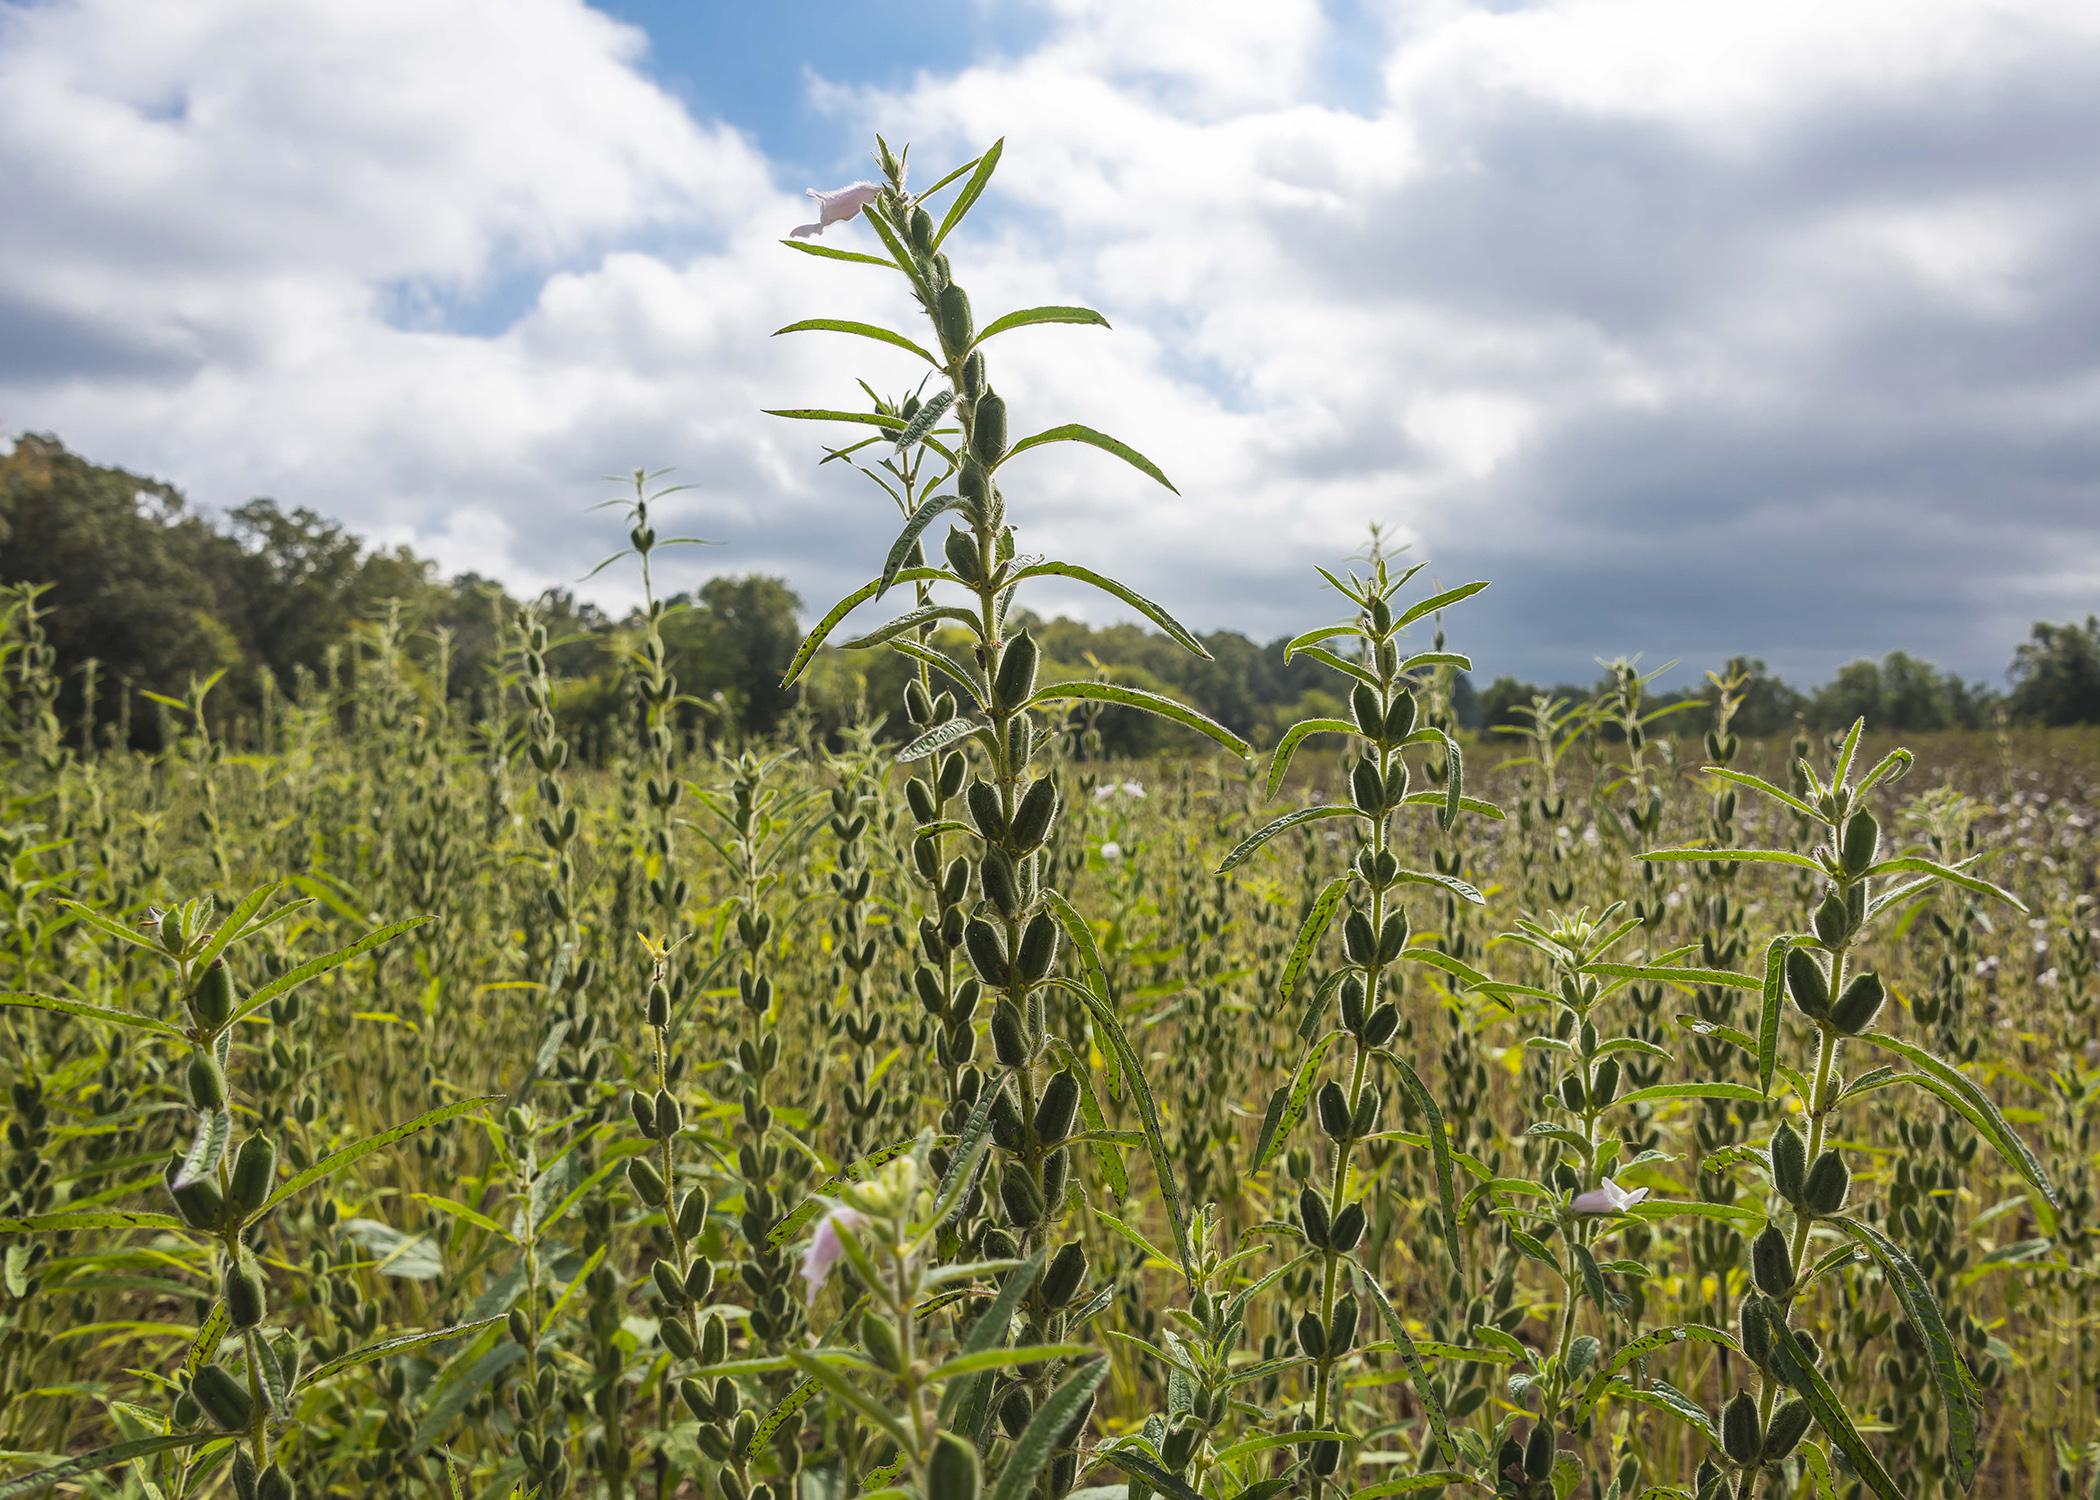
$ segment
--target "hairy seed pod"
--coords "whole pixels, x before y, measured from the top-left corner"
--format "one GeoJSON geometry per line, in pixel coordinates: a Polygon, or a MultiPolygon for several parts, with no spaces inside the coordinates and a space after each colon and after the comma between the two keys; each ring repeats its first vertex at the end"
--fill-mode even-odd
{"type": "Polygon", "coordinates": [[[1410,925],[1403,913],[1396,911],[1386,917],[1379,931],[1375,961],[1381,965],[1388,965],[1396,961],[1404,949],[1410,936],[1410,925]]]}
{"type": "MultiPolygon", "coordinates": [[[[931,724],[932,700],[925,686],[915,677],[907,682],[905,693],[907,715],[915,725],[931,724]]],[[[914,803],[914,813],[922,822],[931,820],[933,815],[930,810],[920,815],[914,803]]]]}
{"type": "Polygon", "coordinates": [[[264,1469],[258,1480],[256,1488],[256,1500],[296,1500],[296,1489],[294,1481],[280,1465],[273,1463],[264,1469]]]}
{"type": "Polygon", "coordinates": [[[1845,899],[1834,891],[1826,894],[1813,915],[1812,927],[1815,934],[1825,945],[1834,947],[1844,941],[1852,929],[1851,917],[1845,899]]]}
{"type": "Polygon", "coordinates": [[[1854,976],[1846,985],[1830,1009],[1830,1022],[1839,1031],[1848,1035],[1858,1035],[1871,1024],[1885,1001],[1886,989],[1878,974],[1868,971],[1854,976]]]}
{"type": "Polygon", "coordinates": [[[1387,808],[1396,808],[1402,806],[1406,798],[1410,782],[1410,773],[1404,760],[1395,756],[1385,773],[1383,787],[1383,805],[1387,808]]]}
{"type": "Polygon", "coordinates": [[[1774,1414],[1761,1444],[1761,1459],[1767,1463],[1776,1464],[1788,1456],[1806,1433],[1813,1417],[1808,1402],[1798,1397],[1785,1402],[1774,1414]]]}
{"type": "Polygon", "coordinates": [[[1001,1171],[998,1192],[1009,1222],[1017,1228],[1025,1230],[1040,1222],[1046,1210],[1043,1194],[1029,1173],[1017,1165],[1010,1165],[1001,1171]]]}
{"type": "Polygon", "coordinates": [[[680,1233],[689,1240],[701,1234],[711,1207],[709,1193],[703,1188],[696,1188],[689,1191],[679,1205],[677,1216],[677,1223],[680,1233]]]}
{"type": "Polygon", "coordinates": [[[1041,1167],[1042,1182],[1041,1186],[1046,1205],[1056,1205],[1064,1200],[1071,1159],[1069,1149],[1061,1147],[1050,1151],[1044,1158],[1041,1167]]]}
{"type": "Polygon", "coordinates": [[[266,1292],[260,1269],[245,1252],[229,1262],[223,1279],[222,1290],[231,1326],[236,1329],[247,1329],[259,1325],[267,1310],[266,1292]]]}
{"type": "Polygon", "coordinates": [[[987,844],[997,844],[1005,838],[1007,830],[1005,815],[1001,807],[998,791],[992,783],[982,778],[972,778],[965,792],[965,804],[974,825],[987,844]]]}
{"type": "Polygon", "coordinates": [[[637,1092],[629,1095],[630,1112],[638,1130],[646,1139],[656,1139],[656,1124],[654,1110],[650,1099],[637,1092]]]}
{"type": "Polygon", "coordinates": [[[971,345],[974,328],[968,295],[957,285],[949,284],[942,289],[937,300],[937,326],[943,349],[951,359],[960,357],[971,345]]]}
{"type": "Polygon", "coordinates": [[[995,926],[980,917],[968,921],[964,934],[966,950],[975,969],[986,985],[1003,989],[1008,982],[1011,967],[1003,938],[995,926]]]}
{"type": "Polygon", "coordinates": [[[1768,1296],[1778,1298],[1786,1296],[1793,1288],[1795,1279],[1789,1246],[1785,1237],[1775,1225],[1768,1224],[1754,1239],[1751,1251],[1753,1278],[1757,1288],[1768,1296]]]}
{"type": "MultiPolygon", "coordinates": [[[[236,1446],[231,1466],[234,1489],[237,1500],[256,1500],[259,1476],[255,1462],[248,1450],[236,1446]]],[[[189,1420],[194,1421],[194,1415],[189,1420]]]]}
{"type": "Polygon", "coordinates": [[[199,1370],[190,1387],[190,1392],[203,1412],[222,1430],[239,1430],[250,1426],[253,1414],[253,1402],[248,1392],[224,1365],[208,1364],[199,1370]]]}
{"type": "Polygon", "coordinates": [[[1351,1120],[1349,1107],[1340,1084],[1331,1079],[1322,1084],[1316,1096],[1317,1115],[1322,1129],[1330,1138],[1340,1141],[1349,1138],[1351,1120]]]}
{"type": "Polygon", "coordinates": [[[1017,916],[1024,904],[1013,859],[1002,849],[995,846],[987,850],[979,866],[980,885],[985,898],[1002,917],[1017,916]]]}
{"type": "Polygon", "coordinates": [[[1327,1205],[1314,1188],[1308,1186],[1301,1189],[1298,1206],[1300,1223],[1307,1242],[1315,1248],[1326,1248],[1332,1223],[1327,1205]]]}
{"type": "Polygon", "coordinates": [[[1550,1477],[1554,1466],[1557,1443],[1557,1436],[1552,1422],[1543,1419],[1535,1423],[1527,1439],[1524,1454],[1524,1471],[1527,1476],[1536,1481],[1544,1481],[1550,1477]]]}
{"type": "Polygon", "coordinates": [[[656,1167],[644,1158],[637,1156],[629,1159],[627,1173],[630,1183],[638,1198],[646,1207],[657,1207],[662,1205],[666,1198],[666,1186],[656,1167]]]}
{"type": "Polygon", "coordinates": [[[184,946],[184,934],[180,912],[172,909],[161,914],[158,927],[158,935],[163,948],[170,953],[180,953],[184,946]]]}
{"type": "Polygon", "coordinates": [[[704,1302],[712,1291],[714,1283],[714,1269],[711,1262],[703,1257],[694,1260],[687,1270],[682,1284],[687,1300],[696,1303],[704,1302]]]}
{"type": "Polygon", "coordinates": [[[1383,1101],[1382,1091],[1376,1083],[1366,1083],[1358,1092],[1351,1109],[1350,1134],[1357,1139],[1362,1139],[1372,1134],[1376,1129],[1383,1101]]]}
{"type": "Polygon", "coordinates": [[[670,1309],[675,1311],[685,1306],[688,1301],[683,1279],[673,1264],[668,1259],[659,1259],[651,1267],[651,1277],[659,1295],[670,1309]]]}
{"type": "Polygon", "coordinates": [[[986,373],[985,360],[981,350],[973,350],[966,359],[963,366],[963,394],[973,401],[982,395],[986,386],[986,373]]]}
{"type": "Polygon", "coordinates": [[[1352,802],[1360,811],[1375,816],[1384,811],[1384,781],[1375,760],[1367,756],[1359,759],[1352,768],[1350,782],[1352,802]]]}
{"type": "Polygon", "coordinates": [[[1739,1391],[1724,1407],[1722,1424],[1723,1448],[1730,1460],[1741,1467],[1752,1467],[1758,1462],[1762,1440],[1757,1401],[1748,1391],[1739,1391]]]}
{"type": "Polygon", "coordinates": [[[1873,864],[1878,850],[1880,832],[1877,820],[1869,810],[1861,809],[1849,817],[1843,827],[1840,846],[1841,864],[1848,875],[1857,877],[1873,864]]]}
{"type": "Polygon", "coordinates": [[[1850,1182],[1849,1170],[1840,1152],[1833,1148],[1821,1152],[1809,1169],[1802,1193],[1802,1205],[1808,1212],[1825,1217],[1841,1212],[1849,1192],[1850,1182]]]}
{"type": "Polygon", "coordinates": [[[1008,844],[1017,854],[1030,852],[1042,843],[1048,833],[1057,810],[1058,798],[1055,782],[1047,778],[1034,781],[1024,794],[1017,808],[1009,831],[1008,844]]]}
{"type": "Polygon", "coordinates": [[[1806,1173],[1806,1153],[1802,1140],[1789,1123],[1782,1121],[1772,1132],[1769,1148],[1773,1185],[1783,1199],[1792,1204],[1799,1204],[1806,1173]]]}
{"type": "Polygon", "coordinates": [[[1340,983],[1338,990],[1341,1018],[1345,1027],[1352,1031],[1359,1031],[1364,1024],[1366,993],[1363,981],[1360,975],[1348,972],[1340,983]]]}
{"type": "Polygon", "coordinates": [[[1376,693],[1369,685],[1359,682],[1352,687],[1350,698],[1351,713],[1359,732],[1365,737],[1374,740],[1381,738],[1384,716],[1376,693]]]}
{"type": "Polygon", "coordinates": [[[1820,960],[1806,949],[1794,948],[1788,951],[1785,964],[1785,973],[1789,992],[1801,1012],[1812,1020],[1822,1021],[1828,1014],[1828,977],[1820,960]]]}
{"type": "Polygon", "coordinates": [[[912,247],[922,257],[931,257],[934,252],[934,227],[931,215],[925,207],[921,206],[913,209],[910,219],[909,231],[912,247]]]}
{"type": "Polygon", "coordinates": [[[1360,1314],[1357,1300],[1353,1294],[1346,1294],[1336,1302],[1332,1321],[1327,1330],[1326,1353],[1330,1359],[1337,1359],[1347,1354],[1353,1345],[1360,1314]]]}
{"type": "Polygon", "coordinates": [[[1379,1005],[1366,1020],[1363,1032],[1364,1042],[1373,1047],[1382,1046],[1396,1034],[1399,1023],[1398,1007],[1390,1001],[1379,1005]]]}
{"type": "Polygon", "coordinates": [[[1773,1318],[1777,1315],[1773,1306],[1765,1297],[1753,1294],[1745,1299],[1739,1313],[1739,1337],[1745,1356],[1754,1364],[1762,1368],[1769,1359],[1772,1341],[1773,1318]]]}
{"type": "Polygon", "coordinates": [[[981,552],[977,538],[973,534],[951,527],[944,543],[944,558],[948,566],[965,584],[974,586],[981,581],[983,569],[981,552]]]}
{"type": "Polygon", "coordinates": [[[1028,701],[1035,690],[1040,652],[1030,633],[1025,628],[1006,643],[1001,656],[994,684],[994,699],[1005,709],[1016,709],[1028,701]]]}
{"type": "Polygon", "coordinates": [[[694,1358],[698,1346],[693,1334],[687,1324],[674,1317],[667,1317],[659,1320],[657,1327],[659,1339],[667,1350],[676,1358],[683,1360],[694,1358]]]}
{"type": "Polygon", "coordinates": [[[985,466],[996,465],[1005,454],[1007,438],[1006,407],[1003,397],[989,390],[975,400],[972,430],[972,451],[985,466]]]}
{"type": "Polygon", "coordinates": [[[658,1138],[663,1139],[675,1138],[683,1129],[683,1109],[678,1100],[666,1090],[658,1089],[654,1099],[654,1115],[658,1138]]]}
{"type": "Polygon", "coordinates": [[[927,1500],[977,1500],[981,1492],[981,1470],[976,1445],[955,1433],[943,1430],[937,1434],[927,1470],[927,1500]]]}
{"type": "Polygon", "coordinates": [[[1416,705],[1412,696],[1403,689],[1396,691],[1386,711],[1383,726],[1385,741],[1390,744],[1399,744],[1413,731],[1417,715],[1416,705]]]}
{"type": "Polygon", "coordinates": [[[1056,920],[1048,912],[1038,911],[1023,930],[1017,957],[1016,969],[1021,980],[1029,985],[1038,982],[1048,974],[1057,954],[1061,930],[1056,920]]]}
{"type": "Polygon", "coordinates": [[[993,1009],[990,1030],[995,1055],[1003,1067],[1020,1067],[1028,1060],[1029,1050],[1020,1009],[1009,996],[1002,995],[993,1009]]]}
{"type": "Polygon", "coordinates": [[[864,1310],[860,1320],[859,1329],[862,1346],[877,1365],[887,1371],[899,1372],[905,1367],[901,1339],[895,1324],[875,1309],[864,1310]]]}
{"type": "Polygon", "coordinates": [[[244,1220],[258,1209],[267,1198],[275,1180],[277,1161],[276,1146],[268,1136],[255,1132],[246,1137],[238,1151],[228,1181],[228,1200],[244,1220]]]}
{"type": "Polygon", "coordinates": [[[1068,1304],[1076,1294],[1086,1275],[1088,1267],[1084,1248],[1078,1241],[1072,1241],[1064,1245],[1053,1255],[1042,1274],[1041,1289],[1043,1303],[1054,1311],[1068,1304]]]}
{"type": "Polygon", "coordinates": [[[1337,1253],[1348,1254],[1360,1241],[1366,1225],[1365,1210],[1360,1202],[1352,1202],[1335,1216],[1329,1230],[1328,1247],[1337,1253]]]}
{"type": "Polygon", "coordinates": [[[1344,923],[1344,953],[1352,964],[1367,968],[1376,960],[1377,941],[1368,916],[1364,911],[1357,910],[1349,913],[1344,923]]]}
{"type": "Polygon", "coordinates": [[[216,958],[200,976],[192,992],[191,1009],[199,1024],[207,1030],[215,1031],[226,1023],[233,1011],[235,1000],[231,972],[223,958],[216,958]]]}
{"type": "Polygon", "coordinates": [[[1299,1348],[1306,1357],[1317,1360],[1322,1357],[1326,1344],[1326,1331],[1318,1313],[1308,1308],[1300,1316],[1294,1329],[1299,1348]]]}
{"type": "Polygon", "coordinates": [[[1563,1103],[1569,1111],[1579,1113],[1584,1110],[1585,1093],[1583,1083],[1579,1074],[1571,1072],[1564,1075],[1560,1082],[1559,1090],[1563,1103]]]}
{"type": "Polygon", "coordinates": [[[535,1340],[532,1324],[522,1308],[513,1307],[505,1318],[507,1331],[514,1343],[522,1347],[530,1347],[535,1340]]]}
{"type": "Polygon", "coordinates": [[[1616,1096],[1620,1073],[1620,1066],[1617,1056],[1608,1056],[1598,1063],[1594,1071],[1589,1092],[1591,1101],[1599,1110],[1609,1105],[1616,1096]]]}
{"type": "Polygon", "coordinates": [[[186,1074],[187,1089],[192,1106],[201,1111],[213,1111],[226,1107],[227,1086],[224,1072],[216,1057],[207,1052],[200,1051],[192,1054],[186,1074]]]}
{"type": "MultiPolygon", "coordinates": [[[[190,1227],[200,1229],[218,1229],[225,1221],[223,1196],[215,1180],[204,1176],[179,1188],[170,1187],[170,1192],[179,1214],[190,1227]]],[[[167,1179],[171,1184],[178,1168],[170,1167],[167,1179]]]]}
{"type": "Polygon", "coordinates": [[[1049,1080],[1039,1101],[1033,1124],[1033,1133],[1037,1142],[1046,1146],[1062,1141],[1069,1133],[1076,1116],[1080,1093],[1080,1081],[1070,1069],[1061,1069],[1049,1080]]]}

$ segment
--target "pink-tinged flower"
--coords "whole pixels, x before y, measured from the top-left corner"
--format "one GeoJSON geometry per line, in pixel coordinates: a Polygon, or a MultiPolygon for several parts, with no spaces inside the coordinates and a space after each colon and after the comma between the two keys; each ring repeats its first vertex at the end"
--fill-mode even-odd
{"type": "Polygon", "coordinates": [[[791,231],[791,237],[807,237],[819,235],[831,225],[851,218],[877,199],[881,191],[879,184],[861,181],[827,193],[811,188],[806,194],[820,206],[818,222],[798,226],[791,231]]]}
{"type": "Polygon", "coordinates": [[[801,1257],[799,1273],[805,1281],[807,1299],[812,1305],[835,1265],[845,1255],[839,1232],[855,1230],[865,1222],[863,1215],[850,1207],[833,1207],[821,1219],[801,1257]]]}
{"type": "Polygon", "coordinates": [[[1638,1188],[1628,1191],[1606,1178],[1599,1187],[1580,1194],[1574,1198],[1571,1207],[1573,1213],[1580,1215],[1605,1215],[1622,1213],[1639,1204],[1649,1196],[1649,1189],[1638,1188]]]}

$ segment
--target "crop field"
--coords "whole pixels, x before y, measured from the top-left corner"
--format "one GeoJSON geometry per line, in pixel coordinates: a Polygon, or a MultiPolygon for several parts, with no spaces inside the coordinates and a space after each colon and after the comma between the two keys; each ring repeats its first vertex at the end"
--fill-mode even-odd
{"type": "Polygon", "coordinates": [[[1171,609],[1114,581],[1115,556],[1029,553],[1028,452],[1069,441],[1167,480],[1126,437],[1007,409],[994,378],[1038,324],[1101,322],[1083,307],[972,314],[964,216],[993,182],[997,147],[915,194],[885,145],[860,250],[796,240],[843,275],[900,278],[916,324],[797,323],[851,362],[859,338],[916,352],[929,380],[853,409],[785,409],[850,505],[895,505],[897,542],[816,626],[788,673],[852,652],[902,659],[905,689],[836,735],[799,721],[760,743],[712,733],[666,661],[655,482],[638,474],[620,513],[643,605],[625,639],[623,732],[583,753],[557,710],[565,640],[532,610],[506,619],[487,678],[455,695],[385,617],[332,672],[229,722],[206,681],[147,683],[171,733],[159,752],[88,748],[62,719],[37,590],[6,598],[1,845],[0,1496],[192,1497],[1204,1497],[2059,1497],[2100,1495],[2100,1313],[2095,1313],[2100,739],[2078,730],[1744,737],[1731,724],[1750,684],[1722,666],[1696,698],[1659,705],[1630,661],[1591,699],[1539,698],[1487,733],[1455,732],[1472,584],[1378,545],[1333,565],[1329,611],[1292,644],[1332,679],[1325,712],[1252,746],[1195,702],[1050,662],[1024,621],[1040,579],[1098,588],[1198,653],[1171,609]],[[1107,757],[1100,726],[1128,713],[1167,720],[1172,757],[1107,757]]]}

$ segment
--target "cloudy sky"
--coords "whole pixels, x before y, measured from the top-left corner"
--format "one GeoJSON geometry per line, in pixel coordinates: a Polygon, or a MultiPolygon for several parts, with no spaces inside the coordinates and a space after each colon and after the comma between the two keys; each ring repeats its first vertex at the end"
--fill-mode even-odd
{"type": "MultiPolygon", "coordinates": [[[[0,0],[0,432],[52,431],[89,456],[169,478],[206,508],[267,494],[529,589],[573,580],[617,541],[598,476],[647,464],[694,485],[675,524],[726,543],[673,555],[681,583],[715,570],[781,573],[816,610],[875,571],[895,524],[871,485],[815,463],[817,431],[760,416],[764,406],[855,404],[854,374],[894,389],[915,376],[911,356],[832,336],[768,337],[795,317],[913,318],[898,279],[791,254],[776,241],[807,216],[801,190],[865,177],[872,132],[911,143],[921,182],[1004,135],[1005,162],[952,255],[980,313],[1056,301],[1099,307],[1115,328],[1024,330],[994,347],[1019,431],[1078,420],[1128,439],[1174,476],[1179,499],[1091,449],[1050,447],[1010,477],[1023,544],[1114,572],[1197,625],[1271,637],[1327,619],[1311,566],[1343,557],[1381,520],[1447,581],[1495,580],[1452,630],[1486,675],[1587,676],[1591,658],[1635,651],[1701,668],[1742,649],[1799,678],[1899,646],[1995,678],[2030,621],[2100,609],[2100,13],[2093,0],[1592,0],[1374,5],[1353,0],[749,3],[545,0],[0,0]]],[[[828,242],[865,247],[859,222],[828,242]]]]}

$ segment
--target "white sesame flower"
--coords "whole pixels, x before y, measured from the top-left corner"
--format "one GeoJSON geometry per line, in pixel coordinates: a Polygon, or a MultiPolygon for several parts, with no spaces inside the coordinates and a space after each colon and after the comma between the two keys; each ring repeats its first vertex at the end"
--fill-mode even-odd
{"type": "Polygon", "coordinates": [[[802,1254],[799,1271],[806,1284],[807,1299],[812,1305],[835,1265],[845,1255],[840,1236],[841,1230],[852,1231],[865,1222],[864,1216],[852,1208],[839,1206],[825,1213],[802,1254]]]}
{"type": "Polygon", "coordinates": [[[1604,1215],[1622,1213],[1639,1204],[1650,1194],[1647,1188],[1636,1188],[1628,1192],[1609,1179],[1605,1179],[1599,1187],[1577,1195],[1571,1203],[1572,1212],[1581,1215],[1604,1215]]]}
{"type": "Polygon", "coordinates": [[[1121,784],[1121,791],[1125,796],[1142,799],[1148,796],[1145,786],[1140,782],[1134,781],[1126,781],[1121,784]]]}
{"type": "Polygon", "coordinates": [[[817,222],[798,226],[791,231],[791,237],[808,237],[820,235],[831,225],[851,218],[877,199],[881,191],[879,184],[860,181],[827,193],[813,188],[807,190],[807,195],[819,205],[819,218],[817,222]]]}
{"type": "Polygon", "coordinates": [[[1103,859],[1111,862],[1118,861],[1123,857],[1124,851],[1118,842],[1112,841],[1106,841],[1100,847],[1100,853],[1103,859]]]}

